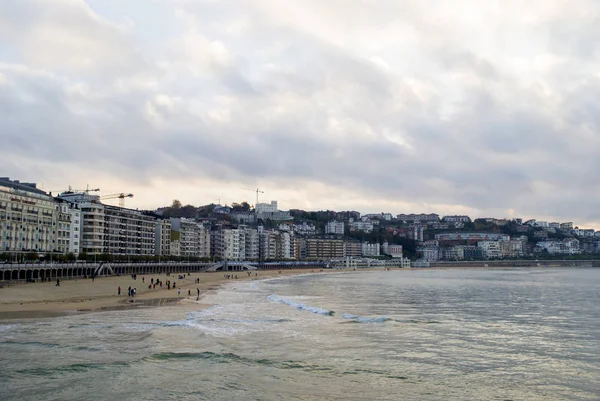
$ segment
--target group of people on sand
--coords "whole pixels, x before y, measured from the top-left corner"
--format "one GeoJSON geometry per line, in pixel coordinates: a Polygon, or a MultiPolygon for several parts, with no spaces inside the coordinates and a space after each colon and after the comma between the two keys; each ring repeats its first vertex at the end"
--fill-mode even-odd
{"type": "Polygon", "coordinates": [[[224,278],[229,279],[238,279],[238,277],[236,274],[235,276],[232,274],[224,274],[224,278]]]}

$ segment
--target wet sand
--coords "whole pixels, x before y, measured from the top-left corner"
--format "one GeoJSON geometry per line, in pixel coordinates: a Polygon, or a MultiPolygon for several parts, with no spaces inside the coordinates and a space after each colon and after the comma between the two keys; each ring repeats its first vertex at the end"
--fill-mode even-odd
{"type": "Polygon", "coordinates": [[[55,286],[56,282],[5,284],[0,290],[0,319],[9,319],[59,316],[68,314],[102,310],[111,310],[144,306],[148,307],[176,303],[189,298],[195,301],[198,295],[197,289],[200,289],[200,300],[207,291],[216,290],[222,283],[264,279],[270,277],[312,273],[319,273],[319,269],[293,269],[289,270],[277,270],[253,271],[249,277],[246,271],[225,273],[237,275],[238,279],[228,279],[224,278],[224,272],[205,273],[192,273],[183,279],[178,279],[179,273],[173,273],[169,276],[156,274],[138,275],[135,281],[130,275],[103,277],[93,279],[81,279],[61,280],[59,287],[55,286]],[[151,278],[163,281],[163,288],[148,289],[151,278]],[[129,286],[137,289],[137,295],[133,298],[127,296],[129,286]],[[167,279],[175,283],[176,287],[168,290],[166,284],[167,279]],[[117,295],[117,288],[121,286],[121,296],[117,295]],[[195,282],[199,277],[200,283],[195,282]],[[192,292],[188,297],[188,290],[192,292]],[[178,287],[181,292],[178,296],[178,287]]]}

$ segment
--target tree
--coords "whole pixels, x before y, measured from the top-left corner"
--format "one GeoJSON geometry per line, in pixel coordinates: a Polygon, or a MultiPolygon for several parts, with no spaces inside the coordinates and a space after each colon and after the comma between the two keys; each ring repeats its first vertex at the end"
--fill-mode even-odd
{"type": "Polygon", "coordinates": [[[176,200],[173,200],[171,207],[173,209],[180,209],[182,206],[181,202],[179,200],[175,199],[176,200]]]}

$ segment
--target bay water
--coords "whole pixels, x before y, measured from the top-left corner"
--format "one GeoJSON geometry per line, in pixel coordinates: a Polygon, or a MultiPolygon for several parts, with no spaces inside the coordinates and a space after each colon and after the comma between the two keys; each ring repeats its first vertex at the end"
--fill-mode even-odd
{"type": "Polygon", "coordinates": [[[69,315],[50,319],[0,321],[0,400],[401,400],[425,399],[440,400],[600,400],[600,269],[538,269],[495,270],[430,270],[426,269],[310,274],[247,282],[232,282],[200,299],[208,308],[191,301],[181,305],[69,315]]]}

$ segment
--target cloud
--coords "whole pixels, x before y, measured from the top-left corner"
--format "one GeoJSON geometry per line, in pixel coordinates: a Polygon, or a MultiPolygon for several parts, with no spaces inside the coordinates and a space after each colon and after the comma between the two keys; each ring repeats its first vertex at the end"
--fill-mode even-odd
{"type": "Polygon", "coordinates": [[[334,1],[244,2],[234,9],[223,3],[207,1],[119,1],[31,0],[0,4],[0,121],[4,175],[43,182],[46,188],[91,184],[109,192],[137,192],[132,202],[141,207],[155,207],[177,197],[194,205],[229,198],[229,202],[252,197],[240,188],[261,186],[285,207],[356,209],[366,211],[464,213],[487,216],[519,216],[577,221],[583,225],[600,221],[593,199],[598,195],[597,167],[600,81],[594,17],[600,9],[596,2],[532,2],[525,11],[518,2],[508,1],[500,6],[465,0],[448,5],[432,1],[334,1]]]}

